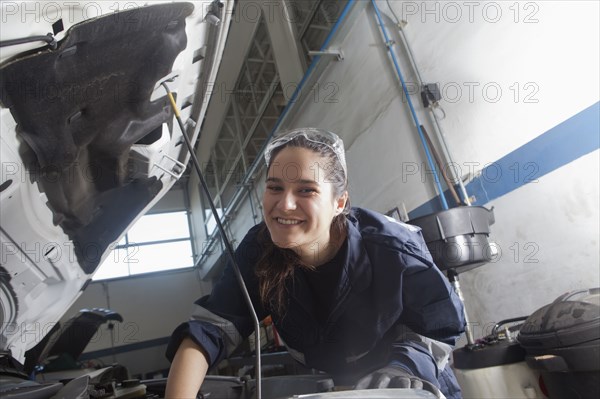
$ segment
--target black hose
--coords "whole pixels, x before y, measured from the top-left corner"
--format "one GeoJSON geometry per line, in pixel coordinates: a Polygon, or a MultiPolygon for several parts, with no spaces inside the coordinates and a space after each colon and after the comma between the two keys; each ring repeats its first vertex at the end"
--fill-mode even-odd
{"type": "Polygon", "coordinates": [[[518,317],[514,318],[506,319],[499,322],[493,327],[492,331],[492,335],[497,335],[498,331],[498,330],[502,325],[517,322],[526,320],[529,316],[521,316],[523,317],[518,317]]]}
{"type": "Polygon", "coordinates": [[[3,41],[0,41],[0,47],[4,47],[11,46],[28,43],[37,42],[46,42],[51,49],[54,50],[56,49],[58,44],[56,40],[52,34],[48,33],[47,35],[43,36],[33,36],[25,38],[12,39],[3,41]]]}

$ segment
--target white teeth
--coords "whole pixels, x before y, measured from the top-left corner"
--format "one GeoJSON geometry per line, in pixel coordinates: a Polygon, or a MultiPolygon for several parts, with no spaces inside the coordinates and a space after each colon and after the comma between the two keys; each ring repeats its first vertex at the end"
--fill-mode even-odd
{"type": "Polygon", "coordinates": [[[281,224],[289,225],[293,225],[301,223],[301,221],[295,220],[291,220],[279,218],[277,218],[277,222],[281,224]]]}

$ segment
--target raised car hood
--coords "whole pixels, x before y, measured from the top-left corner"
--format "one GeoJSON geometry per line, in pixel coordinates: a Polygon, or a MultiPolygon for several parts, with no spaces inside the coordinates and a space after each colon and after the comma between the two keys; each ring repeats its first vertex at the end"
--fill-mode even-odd
{"type": "Polygon", "coordinates": [[[27,169],[47,196],[55,224],[60,226],[73,242],[75,254],[85,273],[92,273],[98,265],[103,250],[118,237],[131,221],[161,190],[163,183],[155,176],[130,176],[128,166],[130,148],[171,119],[170,105],[165,97],[150,102],[155,83],[170,72],[175,58],[186,46],[185,19],[194,9],[188,2],[145,7],[81,22],[71,28],[56,50],[47,50],[19,56],[0,68],[1,104],[9,109],[17,124],[17,130],[21,143],[19,151],[27,169]],[[85,249],[91,245],[97,247],[94,255],[85,249]]]}
{"type": "Polygon", "coordinates": [[[44,14],[49,8],[37,7],[38,16],[29,23],[24,23],[32,8],[23,2],[2,2],[2,41],[45,34],[53,29],[57,43],[56,49],[39,42],[0,48],[1,151],[0,214],[1,259],[0,264],[0,349],[11,349],[15,358],[22,361],[24,352],[41,340],[75,300],[112,247],[132,224],[166,193],[184,171],[188,157],[178,126],[173,127],[173,113],[160,82],[167,80],[178,101],[194,142],[198,133],[194,125],[203,118],[207,103],[206,82],[213,81],[219,64],[231,13],[227,1],[223,10],[214,2],[177,2],[164,4],[96,2],[65,2],[61,19],[54,6],[52,15],[44,14]],[[222,23],[215,27],[204,20],[207,12],[219,15],[222,23]],[[91,7],[101,16],[89,18],[91,7]],[[117,12],[119,5],[127,9],[117,12]]]}

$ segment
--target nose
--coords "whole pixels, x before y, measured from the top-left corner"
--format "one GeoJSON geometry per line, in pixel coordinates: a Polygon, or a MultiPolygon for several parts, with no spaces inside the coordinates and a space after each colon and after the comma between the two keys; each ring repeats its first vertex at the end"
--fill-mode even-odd
{"type": "Polygon", "coordinates": [[[278,202],[278,206],[280,210],[287,211],[295,210],[296,208],[296,201],[295,197],[291,191],[289,190],[285,190],[282,194],[278,202]]]}

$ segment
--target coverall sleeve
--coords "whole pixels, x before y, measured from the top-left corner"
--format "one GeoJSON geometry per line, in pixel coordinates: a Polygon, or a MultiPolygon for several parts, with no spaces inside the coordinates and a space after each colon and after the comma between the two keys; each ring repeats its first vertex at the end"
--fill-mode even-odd
{"type": "MultiPolygon", "coordinates": [[[[220,279],[215,285],[211,294],[196,301],[190,319],[176,328],[172,335],[166,351],[167,358],[172,361],[182,340],[188,336],[204,349],[209,358],[208,363],[212,367],[231,354],[235,349],[253,330],[253,323],[251,314],[235,275],[231,262],[228,263],[220,279]]],[[[257,278],[254,273],[254,267],[260,255],[260,249],[255,237],[260,226],[255,226],[249,232],[235,251],[235,258],[247,287],[259,320],[267,316],[259,300],[257,278]]]]}
{"type": "Polygon", "coordinates": [[[409,241],[404,243],[402,250],[402,260],[406,267],[403,276],[402,290],[403,308],[400,320],[398,337],[392,346],[391,357],[392,363],[402,367],[416,376],[437,384],[448,379],[446,369],[450,353],[454,344],[464,330],[465,323],[463,305],[445,277],[435,265],[420,232],[415,232],[409,241]]]}
{"type": "Polygon", "coordinates": [[[446,278],[434,263],[420,232],[413,234],[413,239],[405,244],[402,252],[402,259],[406,267],[403,277],[402,292],[403,309],[400,321],[414,332],[450,345],[454,345],[459,337],[464,331],[465,323],[463,305],[446,278]]]}

